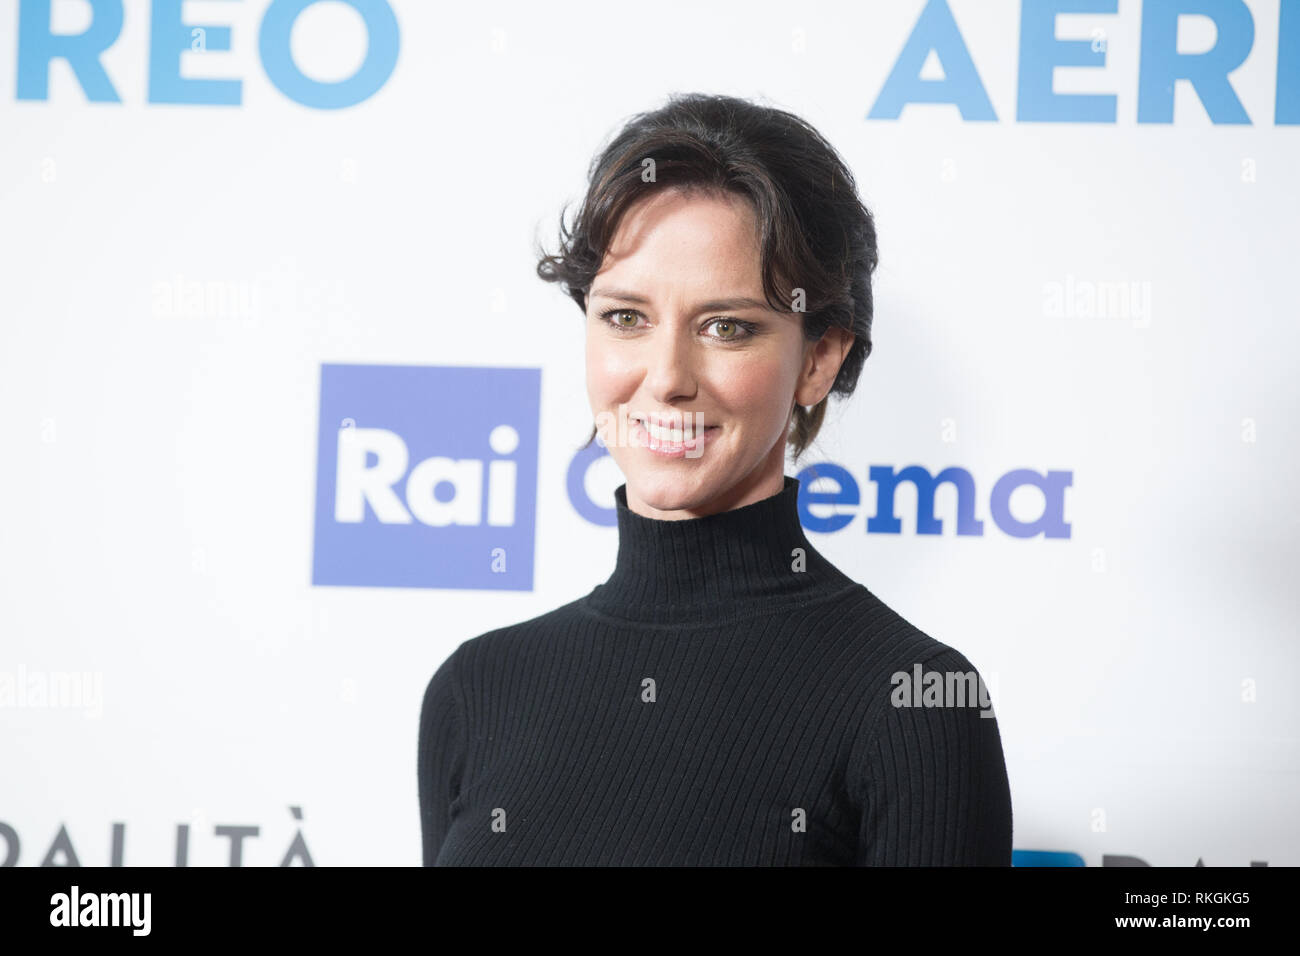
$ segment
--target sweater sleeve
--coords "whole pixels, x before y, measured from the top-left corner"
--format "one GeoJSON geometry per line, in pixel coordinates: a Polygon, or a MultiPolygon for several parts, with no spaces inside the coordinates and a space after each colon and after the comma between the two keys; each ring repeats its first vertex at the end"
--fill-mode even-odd
{"type": "Polygon", "coordinates": [[[429,681],[423,697],[418,738],[418,787],[422,840],[423,866],[434,866],[450,823],[450,805],[457,795],[464,766],[467,736],[461,703],[457,667],[458,647],[438,669],[429,681]]]}
{"type": "MultiPolygon", "coordinates": [[[[864,866],[1010,866],[1012,852],[1012,806],[1000,733],[991,707],[982,710],[978,699],[963,706],[894,706],[892,695],[864,752],[858,774],[861,814],[857,863],[864,866]]],[[[979,675],[966,658],[949,647],[923,663],[923,672],[954,673],[979,675]]]]}

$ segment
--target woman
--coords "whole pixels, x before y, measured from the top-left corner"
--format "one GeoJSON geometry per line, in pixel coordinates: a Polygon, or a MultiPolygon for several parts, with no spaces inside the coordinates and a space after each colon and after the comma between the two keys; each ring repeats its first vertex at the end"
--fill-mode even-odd
{"type": "Polygon", "coordinates": [[[616,491],[619,549],[612,576],[586,596],[547,614],[464,641],[434,674],[424,696],[419,739],[419,787],[424,865],[1010,865],[1011,807],[1000,736],[977,673],[960,653],[919,631],[835,567],[807,541],[798,516],[799,481],[783,474],[787,443],[797,459],[819,431],[829,393],[851,394],[869,350],[876,232],[849,170],[817,132],[789,113],[722,96],[686,95],[633,119],[598,157],[572,230],[561,221],[561,251],[541,258],[538,275],[559,282],[585,312],[588,394],[601,438],[627,479],[616,491]],[[972,690],[964,702],[934,692],[947,687],[972,690]]]}

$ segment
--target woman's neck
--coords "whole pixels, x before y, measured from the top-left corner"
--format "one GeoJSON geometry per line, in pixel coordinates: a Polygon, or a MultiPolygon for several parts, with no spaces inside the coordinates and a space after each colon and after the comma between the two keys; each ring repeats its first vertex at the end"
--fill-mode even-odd
{"type": "Polygon", "coordinates": [[[752,613],[757,610],[798,604],[856,584],[819,553],[807,539],[798,514],[799,483],[795,477],[783,476],[783,491],[743,506],[696,518],[662,520],[646,517],[628,509],[625,483],[615,491],[619,536],[617,563],[609,579],[587,596],[586,605],[608,616],[648,623],[673,624],[698,623],[752,613]]]}

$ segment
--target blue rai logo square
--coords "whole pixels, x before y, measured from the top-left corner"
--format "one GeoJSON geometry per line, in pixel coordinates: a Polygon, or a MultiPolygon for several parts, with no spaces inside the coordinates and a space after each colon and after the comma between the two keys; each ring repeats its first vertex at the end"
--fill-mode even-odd
{"type": "Polygon", "coordinates": [[[470,589],[532,590],[533,581],[540,386],[540,369],[322,364],[321,375],[312,585],[470,589]]]}

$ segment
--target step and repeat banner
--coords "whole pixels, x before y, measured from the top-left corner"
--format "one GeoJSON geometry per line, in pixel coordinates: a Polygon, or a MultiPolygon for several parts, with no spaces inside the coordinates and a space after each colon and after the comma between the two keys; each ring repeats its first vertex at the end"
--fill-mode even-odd
{"type": "Polygon", "coordinates": [[[415,746],[426,681],[459,642],[575,600],[609,576],[617,550],[612,491],[624,478],[589,434],[582,313],[534,272],[538,245],[554,250],[561,213],[582,198],[589,161],[624,121],[680,92],[728,93],[792,111],[814,124],[851,165],[879,231],[874,348],[853,398],[834,402],[819,441],[786,472],[836,500],[803,505],[813,544],[920,629],[964,652],[988,679],[1012,784],[1017,865],[1300,865],[1300,709],[1297,699],[1297,312],[1294,272],[1300,217],[1300,1],[1286,0],[918,0],[630,5],[317,0],[0,0],[0,863],[7,865],[417,865],[421,860],[415,746]]]}

